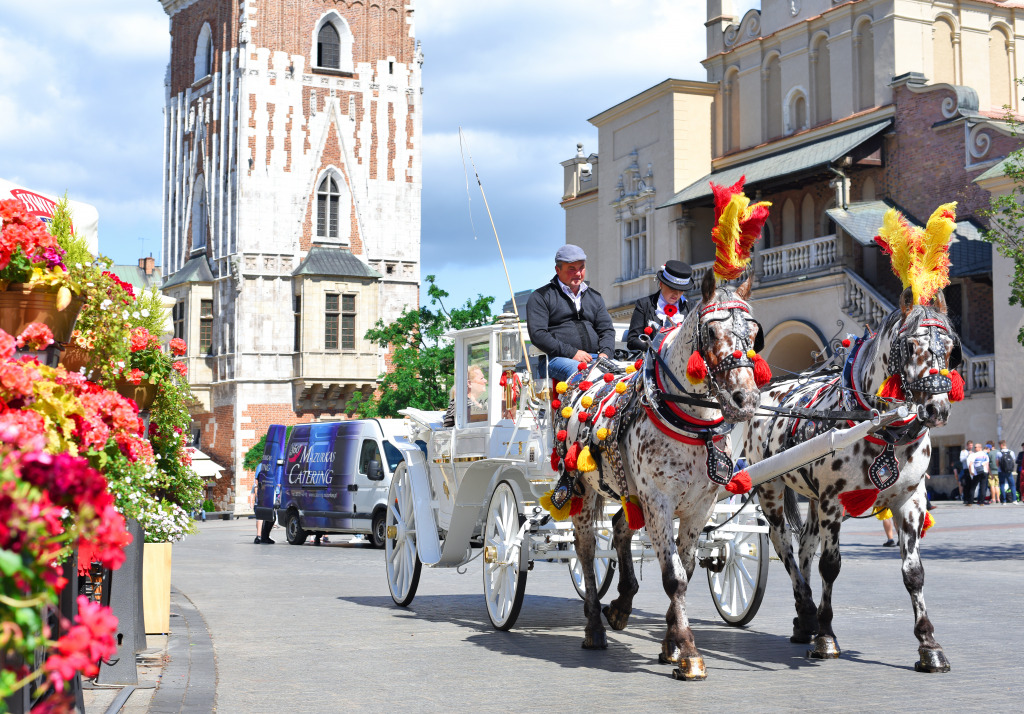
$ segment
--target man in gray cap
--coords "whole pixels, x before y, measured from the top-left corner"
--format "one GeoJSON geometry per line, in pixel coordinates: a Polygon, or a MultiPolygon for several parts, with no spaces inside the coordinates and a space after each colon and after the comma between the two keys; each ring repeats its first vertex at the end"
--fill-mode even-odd
{"type": "Polygon", "coordinates": [[[586,254],[579,246],[567,244],[560,247],[555,255],[555,275],[549,282],[532,293],[527,304],[528,330],[532,343],[548,355],[548,376],[562,382],[576,372],[580,362],[589,364],[598,357],[613,356],[615,335],[610,315],[600,294],[584,282],[586,254]]]}

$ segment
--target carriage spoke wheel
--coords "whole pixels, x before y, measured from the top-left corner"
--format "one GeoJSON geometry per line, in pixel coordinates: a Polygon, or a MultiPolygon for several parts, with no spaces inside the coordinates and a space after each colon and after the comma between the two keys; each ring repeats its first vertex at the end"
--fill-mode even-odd
{"type": "MultiPolygon", "coordinates": [[[[747,624],[754,618],[763,599],[767,583],[769,559],[769,541],[767,533],[751,532],[735,532],[725,546],[725,564],[720,572],[707,571],[708,579],[714,605],[722,618],[728,625],[739,626],[747,624]]],[[[745,518],[741,515],[737,522],[747,525],[765,525],[763,519],[751,516],[745,518]]]]}
{"type": "Polygon", "coordinates": [[[494,627],[500,630],[508,630],[514,625],[520,612],[525,592],[528,564],[527,549],[524,542],[515,542],[524,519],[521,515],[519,492],[509,481],[502,481],[495,489],[489,501],[483,541],[484,548],[483,584],[488,615],[494,627]]]}
{"type": "Polygon", "coordinates": [[[397,468],[389,490],[388,506],[385,518],[385,559],[388,583],[392,598],[397,605],[404,607],[411,603],[415,595],[421,572],[421,562],[418,555],[416,540],[416,526],[411,483],[406,466],[403,462],[397,468]]]}
{"type": "MultiPolygon", "coordinates": [[[[598,601],[604,597],[611,585],[617,564],[617,559],[604,557],[595,559],[595,577],[598,601]]],[[[571,558],[568,563],[571,577],[575,590],[582,599],[586,600],[586,590],[582,567],[580,561],[576,558],[571,558]]],[[[612,546],[613,531],[609,528],[601,527],[595,527],[596,545],[596,550],[610,550],[612,546]]]]}

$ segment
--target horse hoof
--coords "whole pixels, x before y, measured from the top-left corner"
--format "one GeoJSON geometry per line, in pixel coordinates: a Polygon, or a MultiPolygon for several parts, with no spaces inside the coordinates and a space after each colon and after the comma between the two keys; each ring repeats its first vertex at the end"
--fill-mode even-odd
{"type": "Polygon", "coordinates": [[[814,647],[807,651],[807,657],[817,659],[832,659],[839,658],[841,651],[835,639],[829,636],[818,635],[813,641],[814,647]]]}
{"type": "Polygon", "coordinates": [[[602,650],[608,648],[606,633],[602,632],[594,635],[586,635],[581,645],[583,649],[592,650],[602,650]]]}
{"type": "Polygon", "coordinates": [[[796,644],[810,644],[814,638],[813,634],[802,632],[795,632],[790,638],[790,642],[796,644]]]}
{"type": "Polygon", "coordinates": [[[706,669],[703,658],[699,655],[694,657],[685,657],[681,659],[677,668],[673,669],[672,675],[673,679],[685,681],[704,681],[707,677],[706,669]]]}
{"type": "Polygon", "coordinates": [[[612,605],[605,605],[602,611],[610,627],[614,630],[620,631],[625,629],[628,623],[630,613],[623,611],[612,605]]]}
{"type": "Polygon", "coordinates": [[[940,673],[949,672],[951,667],[942,650],[937,650],[921,648],[919,650],[920,660],[915,663],[915,670],[919,672],[932,673],[940,673]]]}

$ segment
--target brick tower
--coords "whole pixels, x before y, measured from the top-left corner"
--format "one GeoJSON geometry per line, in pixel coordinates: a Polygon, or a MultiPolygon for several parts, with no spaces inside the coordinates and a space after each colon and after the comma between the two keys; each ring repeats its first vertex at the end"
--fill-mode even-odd
{"type": "Polygon", "coordinates": [[[374,388],[376,376],[386,369],[386,355],[362,337],[378,318],[393,319],[408,305],[418,305],[421,172],[421,60],[413,33],[413,0],[159,0],[170,19],[171,53],[165,83],[162,252],[166,278],[162,291],[176,300],[173,315],[175,334],[188,340],[189,379],[198,400],[193,413],[199,448],[230,470],[208,485],[208,494],[219,508],[244,510],[252,476],[241,471],[241,457],[271,423],[295,423],[341,413],[352,392],[374,388]]]}

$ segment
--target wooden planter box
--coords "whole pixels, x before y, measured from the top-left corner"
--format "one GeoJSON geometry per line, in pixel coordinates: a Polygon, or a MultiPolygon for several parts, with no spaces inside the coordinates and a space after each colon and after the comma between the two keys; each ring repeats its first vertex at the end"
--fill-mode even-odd
{"type": "Polygon", "coordinates": [[[169,632],[171,575],[172,557],[172,543],[145,543],[143,553],[143,595],[144,623],[146,634],[163,634],[169,632]]]}

